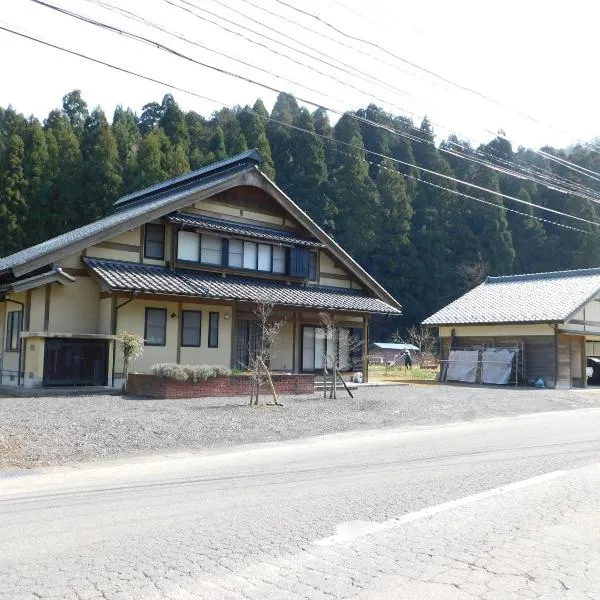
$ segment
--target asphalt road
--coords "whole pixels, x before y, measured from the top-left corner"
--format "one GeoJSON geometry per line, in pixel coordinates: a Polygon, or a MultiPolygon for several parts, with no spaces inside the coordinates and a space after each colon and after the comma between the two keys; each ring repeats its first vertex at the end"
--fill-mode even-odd
{"type": "Polygon", "coordinates": [[[336,598],[503,599],[516,598],[600,598],[600,466],[600,409],[584,409],[432,427],[341,434],[290,442],[248,446],[221,453],[202,452],[50,469],[30,476],[0,480],[0,598],[226,598],[237,599],[336,598]]]}

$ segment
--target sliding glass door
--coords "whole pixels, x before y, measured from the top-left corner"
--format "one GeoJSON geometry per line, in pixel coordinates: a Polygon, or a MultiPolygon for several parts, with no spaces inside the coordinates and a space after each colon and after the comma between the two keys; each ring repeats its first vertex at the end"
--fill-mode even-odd
{"type": "Polygon", "coordinates": [[[335,361],[339,370],[347,370],[351,368],[352,363],[351,350],[351,330],[347,328],[330,329],[328,333],[324,328],[312,326],[302,326],[302,358],[301,371],[306,372],[322,372],[326,363],[328,371],[332,369],[335,361]]]}

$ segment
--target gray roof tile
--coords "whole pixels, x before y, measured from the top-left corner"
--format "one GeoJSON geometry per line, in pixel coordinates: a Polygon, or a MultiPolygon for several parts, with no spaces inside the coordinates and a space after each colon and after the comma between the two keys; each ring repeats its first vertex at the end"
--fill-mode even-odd
{"type": "Polygon", "coordinates": [[[124,262],[85,258],[85,262],[100,279],[112,290],[135,291],[142,293],[149,293],[196,297],[250,301],[265,299],[277,304],[335,310],[357,311],[378,313],[399,314],[397,309],[378,299],[367,296],[362,292],[355,290],[291,284],[281,281],[231,275],[224,277],[218,274],[192,270],[182,270],[172,271],[163,267],[124,262]]]}
{"type": "Polygon", "coordinates": [[[498,277],[488,277],[485,282],[426,319],[423,324],[430,325],[555,322],[563,322],[600,291],[600,268],[498,277]]]}
{"type": "Polygon", "coordinates": [[[274,241],[281,243],[294,244],[317,247],[322,247],[325,245],[315,239],[302,236],[288,231],[258,226],[237,222],[181,212],[169,216],[168,219],[172,223],[189,226],[241,236],[274,241]]]}
{"type": "Polygon", "coordinates": [[[128,201],[115,212],[108,216],[21,251],[0,259],[0,274],[89,238],[155,210],[166,208],[182,196],[187,196],[204,187],[227,179],[235,173],[252,168],[256,163],[254,154],[258,155],[258,151],[249,151],[205,168],[137,192],[121,199],[128,201]]]}

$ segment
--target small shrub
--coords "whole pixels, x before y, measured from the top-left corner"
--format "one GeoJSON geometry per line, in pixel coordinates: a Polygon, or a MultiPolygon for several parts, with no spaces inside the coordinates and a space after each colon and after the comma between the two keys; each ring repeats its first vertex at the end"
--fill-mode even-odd
{"type": "Polygon", "coordinates": [[[229,376],[231,373],[230,369],[221,365],[216,366],[206,365],[180,365],[173,363],[160,363],[152,366],[151,369],[152,374],[158,377],[180,381],[186,381],[192,383],[206,382],[209,378],[229,376]]]}
{"type": "Polygon", "coordinates": [[[215,377],[227,377],[231,375],[232,373],[231,369],[223,365],[217,365],[213,367],[213,368],[215,372],[215,377]]]}
{"type": "Polygon", "coordinates": [[[183,366],[173,363],[160,363],[152,366],[151,369],[152,374],[158,377],[180,381],[187,381],[187,374],[183,366]]]}

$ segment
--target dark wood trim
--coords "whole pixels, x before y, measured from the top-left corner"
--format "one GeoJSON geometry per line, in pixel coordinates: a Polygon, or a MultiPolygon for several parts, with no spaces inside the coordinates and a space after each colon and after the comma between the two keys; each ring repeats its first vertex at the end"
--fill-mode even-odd
{"type": "MultiPolygon", "coordinates": [[[[178,260],[176,264],[176,268],[205,271],[213,273],[226,274],[230,274],[240,276],[244,276],[255,277],[259,279],[265,279],[281,281],[292,283],[299,283],[305,281],[305,278],[293,277],[286,275],[279,275],[272,272],[260,271],[253,269],[248,269],[228,267],[221,265],[212,265],[191,261],[182,261],[178,260]]],[[[255,239],[251,241],[258,244],[255,239]]]]}
{"type": "Polygon", "coordinates": [[[30,328],[31,306],[31,302],[32,290],[26,290],[25,297],[25,313],[23,316],[23,330],[28,331],[30,328]]]}
{"type": "Polygon", "coordinates": [[[88,277],[89,275],[88,271],[86,269],[82,268],[73,268],[65,267],[67,268],[62,268],[62,271],[67,274],[72,276],[81,277],[88,277]]]}
{"type": "Polygon", "coordinates": [[[117,330],[117,302],[118,300],[116,295],[108,295],[111,299],[111,333],[116,336],[117,330]]]}
{"type": "Polygon", "coordinates": [[[48,332],[49,328],[50,307],[51,295],[51,284],[46,284],[44,291],[45,292],[44,313],[43,330],[48,332]]]}
{"type": "MultiPolygon", "coordinates": [[[[577,319],[572,319],[568,321],[567,320],[566,325],[571,324],[587,326],[600,327],[600,322],[598,321],[581,320],[577,319]]],[[[582,333],[582,334],[587,332],[584,331],[580,332],[582,333]]]]}
{"type": "Polygon", "coordinates": [[[144,262],[144,240],[145,224],[141,224],[139,227],[140,232],[139,251],[139,262],[142,263],[144,262]]]}
{"type": "Polygon", "coordinates": [[[352,280],[351,276],[347,275],[341,275],[332,273],[322,272],[321,274],[320,272],[320,277],[325,278],[337,280],[344,280],[349,282],[353,281],[352,280]]]}
{"type": "Polygon", "coordinates": [[[103,241],[94,245],[94,247],[102,248],[134,253],[140,253],[140,246],[129,244],[119,243],[107,241],[103,241]]]}
{"type": "Polygon", "coordinates": [[[176,360],[176,364],[180,364],[181,360],[182,334],[183,329],[182,308],[182,302],[178,302],[177,313],[178,317],[177,332],[176,360]]]}

